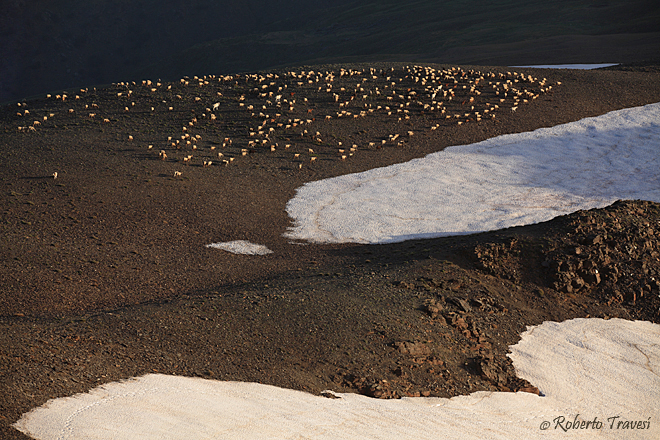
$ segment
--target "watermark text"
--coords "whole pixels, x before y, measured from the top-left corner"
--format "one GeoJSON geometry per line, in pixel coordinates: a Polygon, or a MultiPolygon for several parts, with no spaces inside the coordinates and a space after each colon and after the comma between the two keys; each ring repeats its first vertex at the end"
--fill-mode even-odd
{"type": "Polygon", "coordinates": [[[592,419],[581,418],[579,413],[573,417],[558,416],[550,421],[543,421],[540,425],[540,430],[560,430],[566,432],[576,430],[600,430],[604,429],[615,430],[648,430],[651,426],[651,416],[644,420],[629,420],[617,415],[608,417],[601,419],[597,416],[592,419]]]}

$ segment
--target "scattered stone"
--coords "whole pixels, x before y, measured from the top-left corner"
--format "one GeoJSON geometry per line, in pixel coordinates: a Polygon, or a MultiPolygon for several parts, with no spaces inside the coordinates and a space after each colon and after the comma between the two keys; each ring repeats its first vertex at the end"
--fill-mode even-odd
{"type": "Polygon", "coordinates": [[[644,302],[644,308],[660,310],[660,297],[647,294],[653,291],[660,291],[660,284],[656,284],[660,278],[660,209],[659,203],[643,201],[618,201],[607,208],[578,212],[551,220],[552,227],[540,238],[519,237],[515,238],[498,237],[500,242],[476,244],[472,249],[473,260],[476,268],[502,279],[521,281],[523,276],[537,286],[531,291],[548,293],[542,289],[552,288],[561,294],[576,295],[588,295],[603,303],[610,304],[616,303],[625,304],[644,302]]]}
{"type": "Polygon", "coordinates": [[[439,317],[441,317],[440,313],[443,309],[442,305],[437,303],[434,299],[430,299],[425,306],[426,311],[428,314],[432,319],[436,319],[439,317]]]}
{"type": "Polygon", "coordinates": [[[453,303],[465,312],[468,313],[472,311],[472,308],[467,301],[461,298],[453,297],[454,298],[449,298],[449,301],[453,303]]]}
{"type": "Polygon", "coordinates": [[[525,392],[534,394],[539,395],[541,394],[538,388],[534,386],[530,386],[528,387],[523,387],[518,389],[517,391],[521,392],[525,392]]]}
{"type": "Polygon", "coordinates": [[[402,342],[395,342],[394,345],[401,354],[405,354],[413,356],[425,356],[431,354],[431,349],[425,344],[421,342],[409,342],[406,341],[402,342]]]}
{"type": "Polygon", "coordinates": [[[413,289],[414,287],[415,286],[411,284],[404,281],[394,281],[392,284],[397,287],[403,288],[406,289],[413,289]]]}

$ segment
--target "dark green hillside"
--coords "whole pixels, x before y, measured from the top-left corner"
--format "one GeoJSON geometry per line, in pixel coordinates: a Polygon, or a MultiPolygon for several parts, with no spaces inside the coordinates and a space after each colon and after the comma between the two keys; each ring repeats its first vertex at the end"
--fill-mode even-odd
{"type": "Polygon", "coordinates": [[[330,4],[337,5],[345,1],[313,0],[274,1],[252,0],[199,0],[177,1],[137,0],[34,0],[29,2],[9,0],[2,2],[0,19],[0,102],[56,89],[111,82],[133,77],[140,68],[159,61],[197,44],[215,39],[246,35],[252,33],[278,30],[275,22],[300,16],[308,16],[330,4]]]}
{"type": "Polygon", "coordinates": [[[353,2],[329,9],[310,20],[301,22],[296,18],[289,19],[281,26],[285,31],[252,34],[206,42],[173,55],[169,59],[142,71],[147,76],[160,72],[172,76],[218,70],[237,71],[296,64],[316,64],[329,62],[362,61],[417,61],[499,65],[506,64],[591,62],[626,62],[653,57],[660,48],[660,33],[657,25],[660,21],[660,7],[649,2],[615,2],[563,1],[554,3],[513,1],[462,1],[436,2],[425,0],[404,4],[394,1],[353,2]]]}
{"type": "Polygon", "coordinates": [[[367,1],[346,0],[334,1],[193,0],[185,2],[148,0],[130,1],[35,0],[30,2],[11,1],[0,20],[0,102],[69,87],[78,87],[147,77],[173,80],[183,75],[230,73],[266,69],[281,66],[331,62],[410,61],[491,65],[586,62],[633,62],[656,57],[660,50],[660,4],[653,1],[562,0],[553,2],[513,0],[505,1],[467,0],[402,2],[391,0],[367,1]]]}

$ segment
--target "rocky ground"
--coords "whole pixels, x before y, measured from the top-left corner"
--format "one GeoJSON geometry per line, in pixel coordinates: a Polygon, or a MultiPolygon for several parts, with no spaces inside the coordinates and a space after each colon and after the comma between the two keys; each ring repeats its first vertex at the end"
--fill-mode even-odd
{"type": "Polygon", "coordinates": [[[26,438],[9,426],[22,414],[52,398],[85,391],[100,384],[153,372],[266,383],[320,393],[325,389],[388,398],[407,396],[452,396],[480,390],[539,391],[516,376],[506,353],[526,326],[581,317],[618,317],[659,322],[659,204],[643,201],[622,201],[603,209],[579,212],[535,225],[471,235],[380,245],[314,245],[288,242],[282,235],[290,224],[284,205],[304,182],[404,161],[450,146],[566,122],[618,109],[660,101],[659,72],[638,66],[594,72],[525,70],[525,75],[503,68],[432,66],[433,70],[400,65],[304,66],[293,76],[283,71],[236,78],[188,78],[176,83],[140,82],[54,93],[50,97],[1,107],[2,153],[0,300],[0,429],[3,438],[26,438]],[[264,256],[237,255],[203,247],[208,243],[242,239],[269,246],[274,253],[264,256]]]}

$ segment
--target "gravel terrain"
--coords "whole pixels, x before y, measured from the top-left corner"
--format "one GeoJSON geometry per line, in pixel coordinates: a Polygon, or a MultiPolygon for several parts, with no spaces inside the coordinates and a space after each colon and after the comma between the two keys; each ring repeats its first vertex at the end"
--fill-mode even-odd
{"type": "Polygon", "coordinates": [[[516,376],[506,353],[526,326],[578,317],[616,317],[660,322],[660,204],[644,201],[621,201],[602,209],[578,212],[543,223],[472,235],[380,245],[290,243],[283,235],[291,224],[284,207],[299,186],[310,181],[402,162],[451,146],[472,143],[502,134],[521,132],[660,101],[660,72],[652,65],[581,71],[433,65],[370,64],[316,66],[230,77],[186,78],[174,83],[138,82],[63,92],[0,107],[0,238],[0,437],[11,439],[27,438],[9,426],[24,413],[50,399],[86,391],[101,384],[153,372],[239,381],[254,381],[318,393],[326,389],[385,398],[408,396],[453,396],[481,390],[539,391],[516,376]],[[204,245],[240,239],[267,246],[272,255],[237,255],[204,245]]]}

